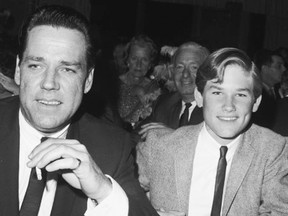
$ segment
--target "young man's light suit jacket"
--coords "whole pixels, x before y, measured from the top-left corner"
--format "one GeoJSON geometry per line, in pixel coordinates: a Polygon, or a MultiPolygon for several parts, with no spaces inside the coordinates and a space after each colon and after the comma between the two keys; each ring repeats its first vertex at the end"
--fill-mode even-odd
{"type": "MultiPolygon", "coordinates": [[[[234,156],[227,182],[222,212],[222,215],[236,216],[271,215],[288,215],[288,173],[287,146],[285,138],[267,129],[253,125],[244,133],[234,156]]],[[[140,143],[137,149],[137,162],[139,166],[139,178],[141,185],[150,191],[151,202],[156,209],[163,208],[166,210],[176,210],[184,212],[188,215],[189,197],[189,193],[193,169],[193,160],[199,132],[203,126],[203,123],[199,125],[182,127],[176,130],[161,129],[150,132],[145,143],[140,143]]]]}

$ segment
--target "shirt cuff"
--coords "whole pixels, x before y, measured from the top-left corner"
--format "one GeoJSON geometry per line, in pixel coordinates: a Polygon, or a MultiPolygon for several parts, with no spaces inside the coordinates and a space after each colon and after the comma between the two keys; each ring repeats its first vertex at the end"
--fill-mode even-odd
{"type": "Polygon", "coordinates": [[[128,198],[126,194],[119,184],[111,177],[108,175],[104,175],[107,177],[111,180],[112,184],[112,191],[108,197],[104,199],[101,203],[97,204],[92,200],[88,198],[87,203],[87,209],[84,215],[87,216],[92,216],[96,215],[103,216],[115,216],[113,215],[122,216],[127,216],[128,214],[129,205],[128,198]]]}

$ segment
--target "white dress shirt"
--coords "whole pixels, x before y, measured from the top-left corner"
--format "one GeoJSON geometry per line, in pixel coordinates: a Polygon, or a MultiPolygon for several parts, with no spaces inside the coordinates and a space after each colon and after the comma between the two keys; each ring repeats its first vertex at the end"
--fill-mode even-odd
{"type": "MultiPolygon", "coordinates": [[[[195,157],[194,155],[192,178],[189,199],[189,216],[210,216],[212,207],[216,177],[218,162],[220,155],[220,149],[221,145],[210,135],[206,128],[205,123],[199,135],[198,140],[195,151],[195,157]]],[[[227,163],[226,170],[224,187],[223,191],[222,206],[225,192],[225,187],[230,169],[233,157],[237,147],[239,143],[239,136],[227,145],[228,149],[226,156],[227,163]]]]}
{"type": "MultiPolygon", "coordinates": [[[[39,144],[41,139],[43,136],[40,132],[35,129],[24,119],[23,114],[19,111],[20,140],[19,165],[19,207],[20,209],[28,186],[31,169],[26,165],[29,160],[28,156],[35,147],[39,144]]],[[[99,215],[108,216],[112,216],[116,215],[123,216],[128,216],[128,199],[125,193],[118,183],[109,176],[105,175],[110,179],[112,183],[112,191],[110,195],[104,200],[96,206],[94,202],[90,199],[87,199],[87,210],[85,216],[99,215]]],[[[37,216],[50,216],[55,195],[57,187],[57,174],[47,173],[47,179],[46,186],[44,190],[39,211],[37,216]]],[[[69,125],[60,131],[51,135],[50,137],[57,138],[66,138],[67,133],[69,125]]]]}
{"type": "MultiPolygon", "coordinates": [[[[195,107],[197,106],[196,101],[192,101],[194,102],[191,102],[191,106],[189,108],[189,116],[188,114],[189,118],[188,121],[190,121],[191,114],[195,107]]],[[[186,102],[182,101],[182,106],[181,111],[179,116],[179,120],[182,114],[183,114],[186,107],[186,102]]]]}

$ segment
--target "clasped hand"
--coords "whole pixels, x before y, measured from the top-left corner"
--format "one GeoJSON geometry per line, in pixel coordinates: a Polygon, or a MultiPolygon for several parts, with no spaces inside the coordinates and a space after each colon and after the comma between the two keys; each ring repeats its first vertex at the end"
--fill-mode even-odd
{"type": "Polygon", "coordinates": [[[86,196],[97,201],[99,203],[103,200],[109,195],[112,190],[112,185],[109,179],[103,174],[101,170],[92,158],[84,145],[80,143],[76,140],[68,139],[50,138],[40,144],[33,150],[29,156],[30,160],[27,165],[31,168],[33,167],[44,168],[49,172],[60,171],[63,178],[69,184],[75,188],[80,189],[86,194],[86,196]]]}

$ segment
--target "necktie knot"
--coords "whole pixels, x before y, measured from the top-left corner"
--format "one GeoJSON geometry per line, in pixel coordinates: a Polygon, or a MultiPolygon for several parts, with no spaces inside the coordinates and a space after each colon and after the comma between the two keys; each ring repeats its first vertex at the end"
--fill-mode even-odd
{"type": "Polygon", "coordinates": [[[185,103],[185,109],[189,109],[192,105],[191,103],[185,103]]]}
{"type": "Polygon", "coordinates": [[[41,139],[41,143],[47,140],[49,137],[42,137],[41,139]]]}
{"type": "Polygon", "coordinates": [[[227,146],[221,146],[220,149],[220,158],[225,158],[226,155],[228,150],[227,146]]]}

